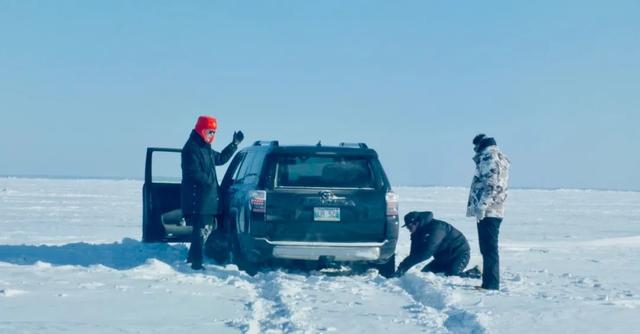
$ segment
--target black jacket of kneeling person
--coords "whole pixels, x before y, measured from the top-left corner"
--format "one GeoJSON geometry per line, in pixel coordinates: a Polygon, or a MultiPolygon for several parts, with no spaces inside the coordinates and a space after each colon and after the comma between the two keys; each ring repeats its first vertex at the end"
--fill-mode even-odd
{"type": "Polygon", "coordinates": [[[470,255],[470,248],[466,239],[462,233],[449,224],[441,220],[433,219],[432,211],[419,212],[413,211],[404,216],[405,225],[411,232],[411,243],[410,254],[400,263],[396,272],[396,276],[401,276],[413,266],[433,256],[435,258],[421,270],[425,272],[443,273],[448,276],[462,274],[469,261],[470,255]]]}

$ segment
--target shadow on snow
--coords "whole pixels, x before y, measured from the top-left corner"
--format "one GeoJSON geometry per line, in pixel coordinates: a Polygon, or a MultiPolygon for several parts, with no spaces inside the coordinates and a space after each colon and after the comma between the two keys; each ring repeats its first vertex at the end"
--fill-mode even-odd
{"type": "MultiPolygon", "coordinates": [[[[32,265],[38,262],[48,263],[55,266],[69,265],[76,266],[84,266],[101,265],[118,270],[127,270],[145,264],[148,260],[155,259],[165,263],[180,271],[191,272],[185,266],[184,262],[188,247],[182,244],[144,243],[138,240],[126,238],[119,242],[108,244],[91,244],[82,242],[51,246],[47,245],[0,245],[0,262],[4,262],[19,265],[32,265]]],[[[355,270],[349,267],[335,268],[327,268],[320,271],[312,266],[306,267],[299,264],[289,263],[264,267],[259,271],[266,272],[280,270],[291,274],[308,275],[321,274],[327,276],[349,276],[365,274],[364,270],[355,270]]],[[[210,258],[205,261],[210,264],[215,264],[210,258]]]]}
{"type": "Polygon", "coordinates": [[[0,245],[0,261],[20,265],[30,265],[39,262],[45,262],[54,265],[67,265],[82,266],[101,265],[119,270],[130,269],[144,264],[147,260],[154,259],[170,264],[176,261],[184,261],[186,254],[186,249],[185,245],[155,244],[143,243],[137,240],[126,238],[119,242],[107,244],[72,243],[58,246],[36,245],[0,245]]]}

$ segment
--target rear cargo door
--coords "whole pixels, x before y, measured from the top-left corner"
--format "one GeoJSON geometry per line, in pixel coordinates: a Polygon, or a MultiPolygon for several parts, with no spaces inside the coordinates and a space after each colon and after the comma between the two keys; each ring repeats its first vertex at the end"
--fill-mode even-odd
{"type": "Polygon", "coordinates": [[[384,240],[386,217],[385,190],[381,187],[372,165],[373,156],[332,156],[315,155],[299,156],[282,156],[275,158],[274,182],[273,187],[267,194],[266,222],[269,226],[269,239],[276,241],[358,242],[375,242],[384,240]]]}

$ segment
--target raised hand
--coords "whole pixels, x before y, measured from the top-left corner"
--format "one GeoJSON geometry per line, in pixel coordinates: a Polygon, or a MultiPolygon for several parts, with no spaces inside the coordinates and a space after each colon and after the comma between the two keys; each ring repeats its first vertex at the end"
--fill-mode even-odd
{"type": "Polygon", "coordinates": [[[238,145],[243,141],[244,137],[244,135],[242,131],[236,131],[238,132],[234,132],[233,137],[233,143],[237,145],[238,145]]]}

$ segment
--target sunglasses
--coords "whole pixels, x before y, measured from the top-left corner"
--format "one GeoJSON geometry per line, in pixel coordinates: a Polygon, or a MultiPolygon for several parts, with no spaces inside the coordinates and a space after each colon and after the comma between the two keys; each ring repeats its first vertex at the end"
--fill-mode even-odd
{"type": "Polygon", "coordinates": [[[215,130],[206,130],[205,133],[208,136],[214,136],[216,132],[215,130]]]}

